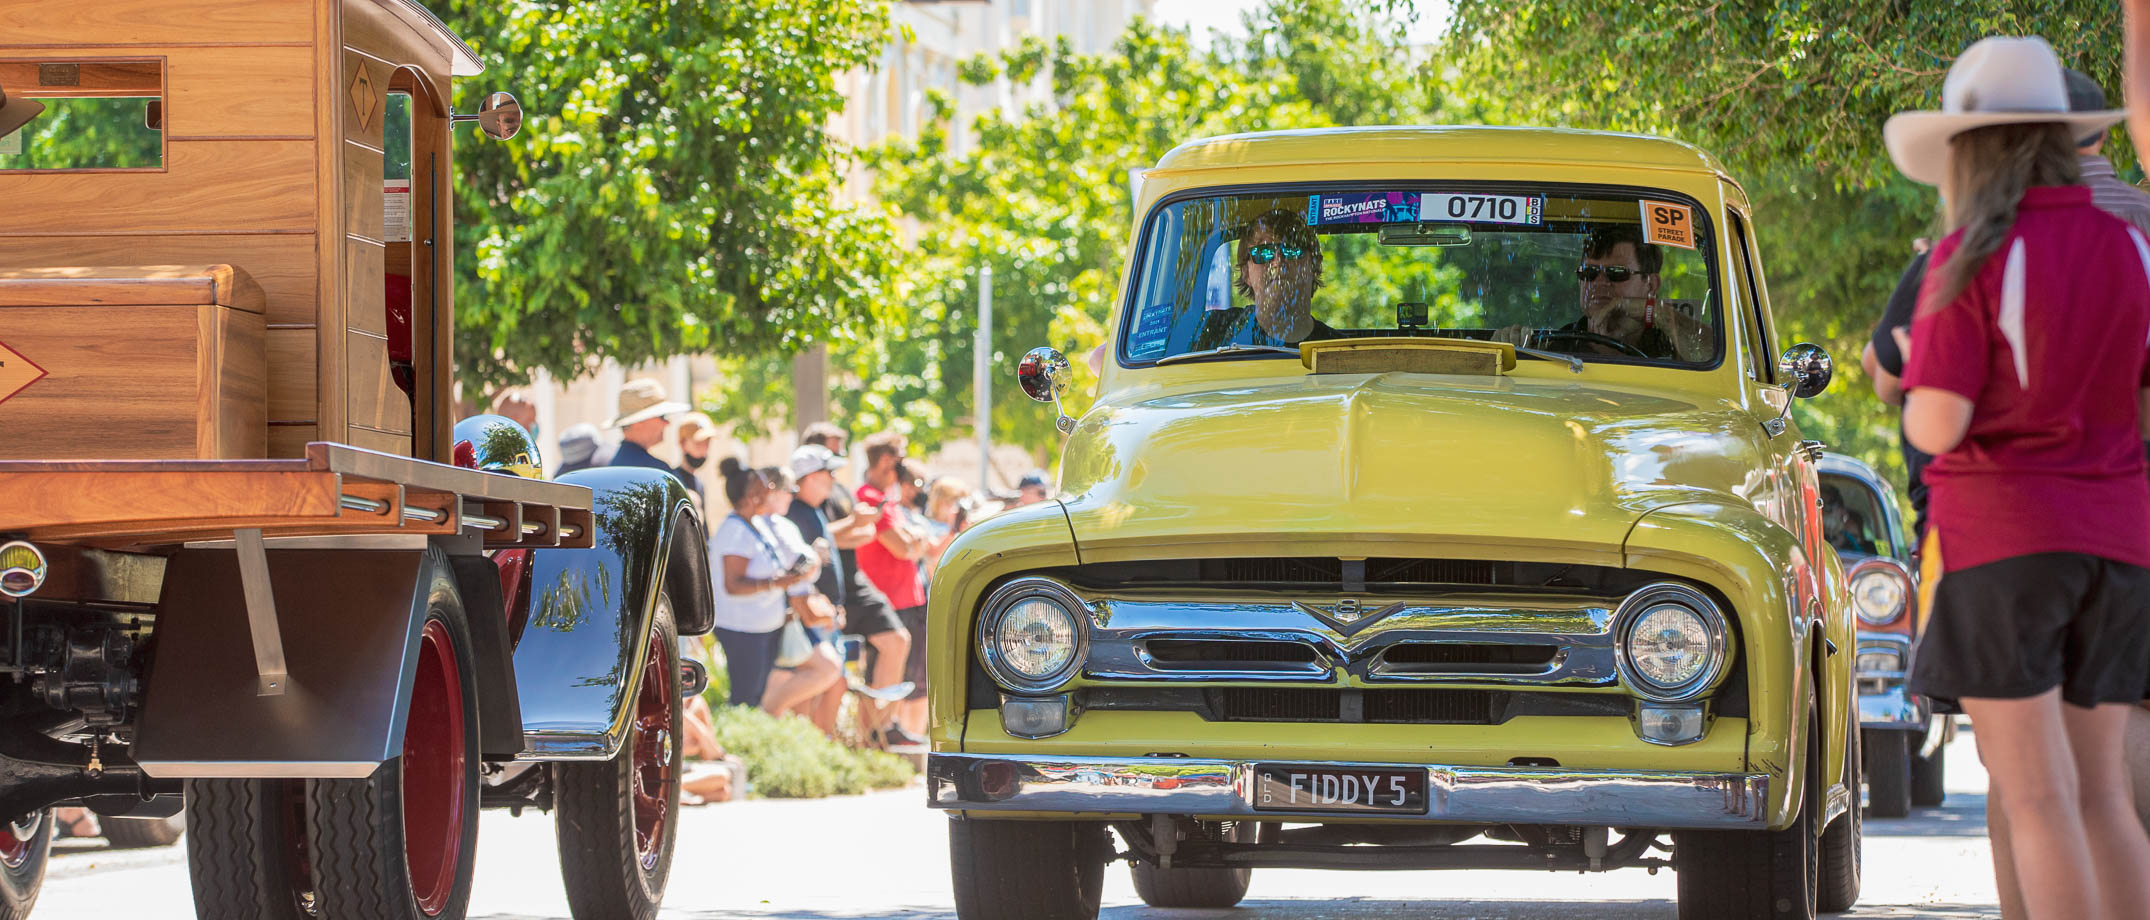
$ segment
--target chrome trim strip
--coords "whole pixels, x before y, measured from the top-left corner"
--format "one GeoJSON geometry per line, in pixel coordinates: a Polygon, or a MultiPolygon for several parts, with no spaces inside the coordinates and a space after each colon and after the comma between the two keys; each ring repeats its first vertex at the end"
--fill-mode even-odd
{"type": "Polygon", "coordinates": [[[1357,602],[1352,598],[1316,603],[1288,599],[1235,601],[1100,598],[1089,601],[1090,625],[1086,678],[1099,682],[1131,680],[1175,682],[1332,682],[1345,673],[1371,684],[1419,685],[1452,683],[1613,688],[1619,684],[1614,647],[1612,605],[1599,598],[1542,595],[1506,596],[1491,593],[1447,598],[1437,603],[1393,602],[1346,622],[1339,618],[1337,609],[1357,602]],[[1143,647],[1152,639],[1292,642],[1312,646],[1321,660],[1311,664],[1270,663],[1238,669],[1177,667],[1150,659],[1143,647]],[[1391,647],[1417,643],[1455,645],[1547,645],[1557,649],[1552,662],[1525,672],[1506,667],[1390,665],[1382,656],[1391,647]]]}
{"type": "MultiPolygon", "coordinates": [[[[1392,819],[1476,823],[1584,824],[1635,828],[1762,829],[1768,825],[1770,777],[1766,774],[1707,773],[1337,762],[1305,765],[1427,770],[1429,811],[1422,815],[1380,815],[1392,819]]],[[[971,811],[1202,815],[1302,821],[1364,816],[1368,814],[1256,811],[1251,803],[1253,762],[1172,758],[1040,757],[933,753],[927,763],[927,802],[930,807],[971,811]],[[981,778],[989,768],[1008,784],[989,795],[981,778]]]]}

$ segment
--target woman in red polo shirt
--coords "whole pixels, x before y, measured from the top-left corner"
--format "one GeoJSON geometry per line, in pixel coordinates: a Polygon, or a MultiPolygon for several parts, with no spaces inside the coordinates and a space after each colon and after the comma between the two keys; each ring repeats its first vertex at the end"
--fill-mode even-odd
{"type": "Polygon", "coordinates": [[[1898,114],[1885,129],[1891,156],[1909,178],[1941,186],[1952,233],[1935,247],[1922,289],[1905,376],[1905,432],[1912,445],[1937,457],[1927,471],[1930,515],[1943,573],[1913,666],[1913,690],[1960,703],[1976,723],[1979,751],[1990,772],[1995,822],[2033,918],[2121,918],[2150,903],[2150,840],[2134,816],[2122,745],[2126,716],[2150,684],[2150,483],[2144,476],[2142,403],[2150,393],[2150,241],[2095,207],[2077,172],[2073,138],[2118,122],[2121,112],[2069,112],[2060,63],[2042,38],[1988,38],[1964,51],[1946,77],[1942,111],[1898,114]]]}

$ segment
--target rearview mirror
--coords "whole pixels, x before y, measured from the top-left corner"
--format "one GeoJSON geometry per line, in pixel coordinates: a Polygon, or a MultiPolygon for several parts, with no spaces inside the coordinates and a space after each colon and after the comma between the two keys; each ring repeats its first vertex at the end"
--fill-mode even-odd
{"type": "Polygon", "coordinates": [[[1833,360],[1824,348],[1810,343],[1800,343],[1787,350],[1780,360],[1779,375],[1786,378],[1785,385],[1795,397],[1805,399],[1814,397],[1825,391],[1833,377],[1833,360]]]}
{"type": "Polygon", "coordinates": [[[487,95],[481,103],[479,112],[475,114],[456,114],[450,119],[455,122],[475,121],[486,135],[497,140],[507,140],[519,133],[523,118],[519,102],[511,93],[495,92],[487,95]]]}
{"type": "MultiPolygon", "coordinates": [[[[1032,349],[1019,362],[1016,373],[1020,387],[1033,400],[1053,403],[1057,411],[1060,397],[1072,384],[1072,372],[1069,363],[1063,354],[1056,349],[1047,346],[1032,349]]],[[[1059,411],[1056,426],[1063,434],[1072,430],[1076,420],[1059,411]]]]}

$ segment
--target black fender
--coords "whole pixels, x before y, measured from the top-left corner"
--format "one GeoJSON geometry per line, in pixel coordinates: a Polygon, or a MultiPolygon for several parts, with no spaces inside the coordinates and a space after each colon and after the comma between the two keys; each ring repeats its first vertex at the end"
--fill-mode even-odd
{"type": "Polygon", "coordinates": [[[514,649],[513,664],[522,716],[524,760],[600,760],[612,758],[624,739],[661,585],[666,587],[681,634],[707,633],[715,610],[702,520],[683,484],[669,473],[647,468],[609,467],[570,473],[559,480],[592,488],[595,545],[587,549],[539,549],[532,552],[523,610],[509,612],[524,623],[514,649]]]}
{"type": "Polygon", "coordinates": [[[508,761],[523,751],[522,718],[512,662],[512,651],[498,568],[485,556],[459,555],[448,557],[466,615],[475,660],[479,718],[479,749],[483,758],[490,761],[508,761]]]}
{"type": "MultiPolygon", "coordinates": [[[[286,693],[260,696],[236,552],[229,549],[187,549],[170,558],[159,608],[155,645],[132,752],[134,761],[152,778],[281,777],[363,778],[401,751],[420,630],[432,602],[463,600],[448,555],[436,546],[393,550],[270,549],[266,557],[289,676],[286,693]]],[[[489,652],[474,630],[481,681],[489,652]]],[[[475,621],[488,612],[464,606],[466,616],[475,621]]],[[[481,700],[492,688],[480,683],[481,700]]]]}

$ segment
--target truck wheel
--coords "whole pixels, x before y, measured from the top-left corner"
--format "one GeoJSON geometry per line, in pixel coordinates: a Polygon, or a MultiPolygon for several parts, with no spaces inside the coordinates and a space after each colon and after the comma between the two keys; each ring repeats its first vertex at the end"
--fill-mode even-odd
{"type": "MultiPolygon", "coordinates": [[[[1247,893],[1251,880],[1251,868],[1228,869],[1206,868],[1160,868],[1146,861],[1130,862],[1131,875],[1137,894],[1147,905],[1163,908],[1229,908],[1238,904],[1247,893]]],[[[1251,822],[1234,822],[1221,838],[1233,842],[1254,842],[1258,825],[1251,822]]]]}
{"type": "MultiPolygon", "coordinates": [[[[1911,753],[1910,801],[1912,805],[1920,807],[1939,807],[1945,802],[1945,758],[1947,747],[1945,743],[1935,749],[1932,755],[1924,757],[1911,753]]],[[[1914,736],[1914,740],[1923,743],[1923,739],[1914,736]]]]}
{"type": "Polygon", "coordinates": [[[1881,818],[1900,818],[1908,815],[1911,805],[1911,766],[1909,754],[1910,733],[1893,730],[1875,730],[1863,733],[1866,752],[1866,775],[1869,806],[1874,816],[1881,818]]]}
{"type": "Polygon", "coordinates": [[[1854,730],[1849,733],[1850,746],[1845,755],[1844,783],[1854,796],[1851,806],[1828,825],[1821,840],[1818,912],[1823,913],[1839,913],[1851,909],[1857,902],[1862,887],[1863,819],[1855,796],[1861,781],[1861,752],[1863,731],[1854,730]]]}
{"type": "Polygon", "coordinates": [[[1101,904],[1104,867],[1111,845],[1103,824],[1083,822],[951,819],[949,829],[953,890],[958,920],[1096,920],[1101,904]]]}
{"type": "Polygon", "coordinates": [[[194,779],[186,782],[188,868],[197,916],[246,920],[302,920],[319,916],[319,901],[312,879],[305,832],[305,780],[194,779]]]}
{"type": "Polygon", "coordinates": [[[413,689],[401,754],[364,779],[312,780],[308,790],[308,842],[323,916],[337,920],[411,920],[464,917],[469,900],[478,823],[478,718],[475,662],[466,617],[447,565],[430,565],[429,611],[420,637],[413,689]]]}
{"type": "Polygon", "coordinates": [[[49,809],[25,815],[0,828],[0,920],[27,920],[37,900],[45,873],[54,830],[51,814],[49,809]]]}
{"type": "Polygon", "coordinates": [[[669,595],[660,592],[628,735],[619,753],[609,761],[555,764],[556,835],[570,912],[577,920],[654,920],[667,883],[676,835],[682,778],[680,745],[683,711],[678,660],[678,638],[669,595]]]}
{"type": "Polygon", "coordinates": [[[185,826],[183,813],[163,818],[141,818],[105,817],[100,820],[104,837],[113,848],[122,849],[150,848],[170,846],[179,841],[185,826]]]}
{"type": "Polygon", "coordinates": [[[1807,783],[1796,819],[1790,827],[1775,831],[1687,831],[1674,833],[1679,919],[1684,920],[1814,920],[1819,892],[1819,841],[1815,833],[1827,788],[1821,776],[1817,711],[1811,699],[1808,708],[1809,741],[1807,783]]]}

